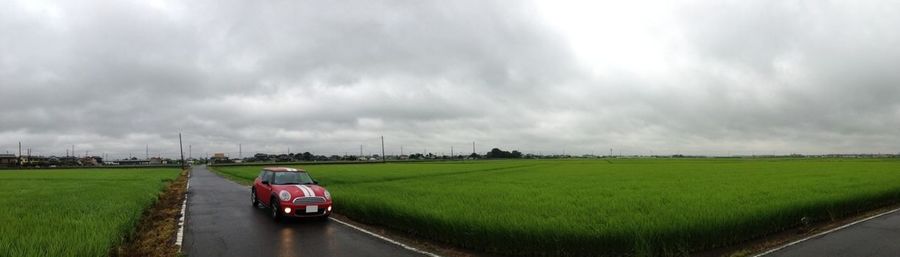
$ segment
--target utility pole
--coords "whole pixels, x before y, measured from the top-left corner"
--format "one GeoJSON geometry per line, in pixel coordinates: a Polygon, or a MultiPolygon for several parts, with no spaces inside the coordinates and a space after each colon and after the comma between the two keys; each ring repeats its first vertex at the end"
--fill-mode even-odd
{"type": "Polygon", "coordinates": [[[363,146],[361,143],[360,148],[360,152],[359,156],[362,157],[363,155],[363,146]]]}
{"type": "Polygon", "coordinates": [[[475,154],[476,152],[475,143],[473,140],[472,145],[472,150],[473,152],[471,153],[475,154]]]}
{"type": "Polygon", "coordinates": [[[455,157],[454,156],[454,150],[452,145],[451,147],[451,158],[455,157]]]}
{"type": "Polygon", "coordinates": [[[189,155],[188,159],[192,159],[192,145],[189,144],[189,155]]]}
{"type": "Polygon", "coordinates": [[[384,138],[385,137],[381,136],[382,155],[382,162],[385,163],[386,161],[384,146],[384,138]]]}
{"type": "Polygon", "coordinates": [[[22,146],[21,142],[18,142],[18,157],[21,158],[22,154],[22,146]]]}
{"type": "Polygon", "coordinates": [[[242,159],[242,144],[239,144],[239,159],[242,159]]]}
{"type": "Polygon", "coordinates": [[[145,148],[145,160],[149,160],[149,145],[147,144],[145,148]]]}
{"type": "Polygon", "coordinates": [[[181,168],[184,170],[186,166],[184,165],[186,164],[185,162],[183,150],[182,137],[181,133],[179,133],[179,142],[181,161],[181,168]]]}

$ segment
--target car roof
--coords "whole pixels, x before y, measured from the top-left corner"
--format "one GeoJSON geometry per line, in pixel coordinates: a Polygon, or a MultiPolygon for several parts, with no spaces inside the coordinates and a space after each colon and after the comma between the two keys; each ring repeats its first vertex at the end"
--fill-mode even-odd
{"type": "Polygon", "coordinates": [[[306,172],[305,170],[301,169],[292,168],[284,167],[266,167],[262,169],[266,171],[277,172],[306,172]]]}

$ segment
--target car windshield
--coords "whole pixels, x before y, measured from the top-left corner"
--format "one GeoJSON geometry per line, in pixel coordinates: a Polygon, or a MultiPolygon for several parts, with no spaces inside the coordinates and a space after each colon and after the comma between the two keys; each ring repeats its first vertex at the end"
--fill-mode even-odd
{"type": "Polygon", "coordinates": [[[276,185],[297,184],[311,184],[314,182],[309,175],[305,173],[297,172],[275,172],[271,183],[276,185]]]}

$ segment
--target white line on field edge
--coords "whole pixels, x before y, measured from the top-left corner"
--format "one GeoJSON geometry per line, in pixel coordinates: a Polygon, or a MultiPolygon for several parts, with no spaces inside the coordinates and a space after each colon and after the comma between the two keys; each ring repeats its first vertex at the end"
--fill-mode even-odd
{"type": "Polygon", "coordinates": [[[388,238],[369,231],[340,220],[334,218],[330,218],[331,220],[352,228],[372,236],[402,247],[408,250],[432,257],[440,257],[442,256],[432,253],[428,252],[418,249],[388,238]]]}
{"type": "Polygon", "coordinates": [[[826,234],[834,232],[857,224],[889,214],[900,211],[900,208],[891,210],[866,218],[843,225],[820,233],[797,240],[781,246],[756,255],[753,257],[760,257],[783,249],[803,242],[808,240],[822,236],[826,234]]]}
{"type": "Polygon", "coordinates": [[[187,193],[190,187],[190,173],[188,173],[188,180],[186,184],[185,197],[185,198],[182,204],[181,211],[181,216],[180,216],[178,225],[179,227],[176,238],[176,243],[175,241],[176,246],[179,246],[179,252],[181,252],[181,248],[183,239],[184,232],[184,227],[186,216],[185,214],[187,198],[188,198],[187,193]]]}

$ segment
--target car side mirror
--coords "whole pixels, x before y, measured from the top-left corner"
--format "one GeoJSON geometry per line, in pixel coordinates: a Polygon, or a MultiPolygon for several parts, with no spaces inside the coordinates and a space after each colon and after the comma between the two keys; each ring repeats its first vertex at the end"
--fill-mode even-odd
{"type": "Polygon", "coordinates": [[[269,181],[261,181],[262,184],[269,185],[270,184],[269,181]]]}
{"type": "Polygon", "coordinates": [[[313,180],[313,184],[319,185],[318,184],[320,183],[316,180],[313,180]]]}

